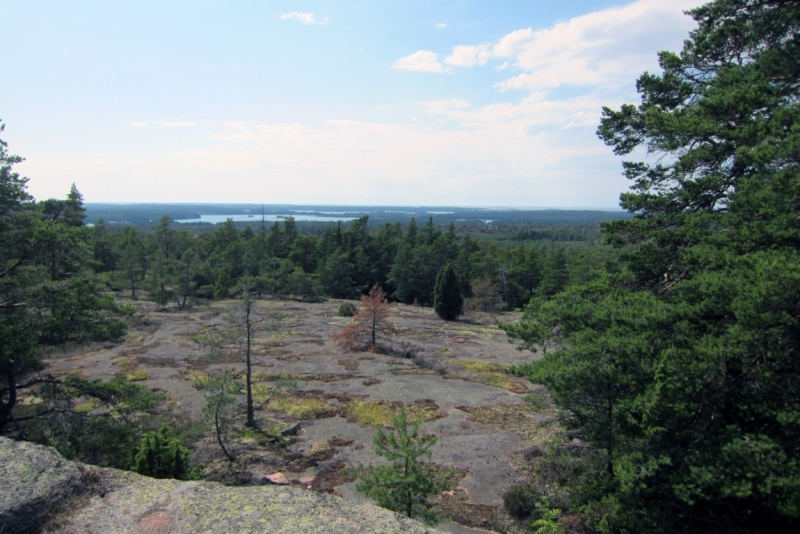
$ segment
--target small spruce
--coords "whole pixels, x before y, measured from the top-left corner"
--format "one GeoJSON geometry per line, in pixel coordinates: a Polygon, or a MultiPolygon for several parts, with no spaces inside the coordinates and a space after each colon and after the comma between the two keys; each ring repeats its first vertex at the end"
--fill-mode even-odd
{"type": "Polygon", "coordinates": [[[447,263],[439,272],[437,276],[434,292],[434,308],[438,316],[445,320],[456,320],[463,312],[464,301],[460,291],[460,286],[458,278],[451,264],[447,263]]]}
{"type": "Polygon", "coordinates": [[[177,437],[172,437],[172,430],[168,424],[164,423],[158,431],[145,433],[142,437],[135,455],[132,470],[137,473],[155,478],[166,479],[191,480],[199,478],[199,469],[192,469],[190,465],[192,454],[190,450],[182,445],[177,437]]]}

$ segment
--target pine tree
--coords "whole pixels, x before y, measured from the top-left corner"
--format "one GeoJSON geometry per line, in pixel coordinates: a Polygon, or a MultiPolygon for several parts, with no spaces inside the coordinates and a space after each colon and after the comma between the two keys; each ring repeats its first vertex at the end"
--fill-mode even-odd
{"type": "Polygon", "coordinates": [[[460,285],[456,274],[451,264],[448,264],[440,270],[436,280],[434,295],[434,308],[438,316],[445,320],[456,320],[463,312],[463,298],[460,292],[460,285]]]}
{"type": "Polygon", "coordinates": [[[439,521],[439,516],[428,499],[450,488],[448,478],[454,471],[437,469],[430,461],[431,449],[438,439],[430,434],[420,433],[418,421],[414,421],[410,429],[407,413],[405,409],[392,420],[392,428],[388,432],[381,427],[374,436],[373,445],[376,453],[390,461],[390,465],[375,466],[368,470],[361,468],[356,486],[357,490],[372,498],[382,507],[420,519],[432,525],[439,521]]]}
{"type": "Polygon", "coordinates": [[[585,443],[596,471],[586,473],[571,486],[573,503],[593,527],[602,532],[783,532],[800,530],[800,358],[800,220],[797,215],[800,204],[800,67],[800,3],[780,0],[717,0],[689,12],[699,24],[679,53],[660,53],[661,74],[644,73],[636,83],[643,100],[639,106],[625,105],[618,111],[605,108],[598,134],[620,156],[641,148],[657,156],[654,163],[640,161],[624,162],[624,172],[634,183],[621,202],[635,217],[603,224],[606,241],[628,250],[621,269],[554,295],[550,301],[534,300],[526,309],[523,322],[506,329],[529,346],[553,343],[555,349],[525,368],[533,381],[546,385],[563,414],[562,423],[585,443]]]}

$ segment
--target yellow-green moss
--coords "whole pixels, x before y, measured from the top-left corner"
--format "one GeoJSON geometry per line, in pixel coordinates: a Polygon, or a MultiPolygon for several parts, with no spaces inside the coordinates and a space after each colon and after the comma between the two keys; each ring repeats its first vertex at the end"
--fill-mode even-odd
{"type": "Polygon", "coordinates": [[[357,424],[368,426],[372,426],[387,425],[391,423],[392,419],[404,409],[407,411],[410,420],[421,420],[426,421],[438,418],[440,414],[437,407],[423,403],[419,404],[404,405],[401,403],[366,400],[364,401],[355,401],[348,404],[346,410],[348,416],[354,418],[357,424]]]}
{"type": "Polygon", "coordinates": [[[283,397],[270,401],[269,406],[271,409],[283,412],[296,419],[312,419],[318,416],[331,411],[334,407],[323,400],[316,398],[307,398],[283,397]]]}
{"type": "Polygon", "coordinates": [[[519,381],[506,373],[506,365],[499,364],[482,361],[451,359],[450,363],[463,367],[466,371],[475,375],[480,383],[518,393],[526,392],[527,388],[522,385],[519,381]]]}
{"type": "Polygon", "coordinates": [[[118,373],[117,376],[122,376],[123,379],[129,382],[131,382],[147,380],[150,376],[149,372],[142,369],[132,369],[134,370],[125,371],[118,373]]]}

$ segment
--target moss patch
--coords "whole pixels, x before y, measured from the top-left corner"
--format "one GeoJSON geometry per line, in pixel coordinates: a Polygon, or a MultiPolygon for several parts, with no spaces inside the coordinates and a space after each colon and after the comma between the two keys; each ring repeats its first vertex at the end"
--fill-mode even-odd
{"type": "Polygon", "coordinates": [[[346,411],[348,419],[360,425],[367,426],[389,425],[394,417],[404,409],[408,412],[410,420],[429,421],[444,417],[439,411],[439,407],[431,399],[407,403],[392,401],[359,400],[348,404],[346,411]]]}
{"type": "Polygon", "coordinates": [[[335,416],[341,411],[340,407],[331,404],[322,399],[314,397],[306,398],[300,398],[293,396],[287,396],[271,400],[268,404],[269,409],[284,413],[293,418],[302,420],[329,417],[335,416]]]}
{"type": "Polygon", "coordinates": [[[134,359],[128,358],[122,358],[114,362],[114,365],[125,368],[130,367],[136,365],[136,361],[134,359]]]}
{"type": "Polygon", "coordinates": [[[459,377],[479,382],[491,386],[500,388],[517,393],[524,393],[528,391],[528,387],[518,378],[508,374],[505,371],[508,366],[489,362],[468,360],[452,359],[447,362],[462,367],[473,376],[459,377]]]}
{"type": "Polygon", "coordinates": [[[123,371],[117,374],[117,376],[121,376],[125,381],[130,382],[142,381],[146,380],[150,378],[150,373],[145,370],[141,369],[130,369],[132,370],[123,371]]]}

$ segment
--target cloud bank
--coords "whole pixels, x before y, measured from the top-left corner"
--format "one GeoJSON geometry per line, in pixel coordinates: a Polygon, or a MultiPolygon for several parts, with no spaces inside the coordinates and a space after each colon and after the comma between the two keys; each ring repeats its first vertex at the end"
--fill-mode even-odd
{"type": "Polygon", "coordinates": [[[279,20],[289,20],[294,19],[309,25],[327,25],[330,21],[329,17],[324,17],[318,20],[313,12],[296,12],[287,13],[280,15],[279,20]]]}
{"type": "Polygon", "coordinates": [[[447,72],[447,69],[439,62],[437,54],[433,52],[424,50],[419,51],[399,59],[392,65],[392,68],[410,71],[420,72],[439,73],[447,72]]]}

